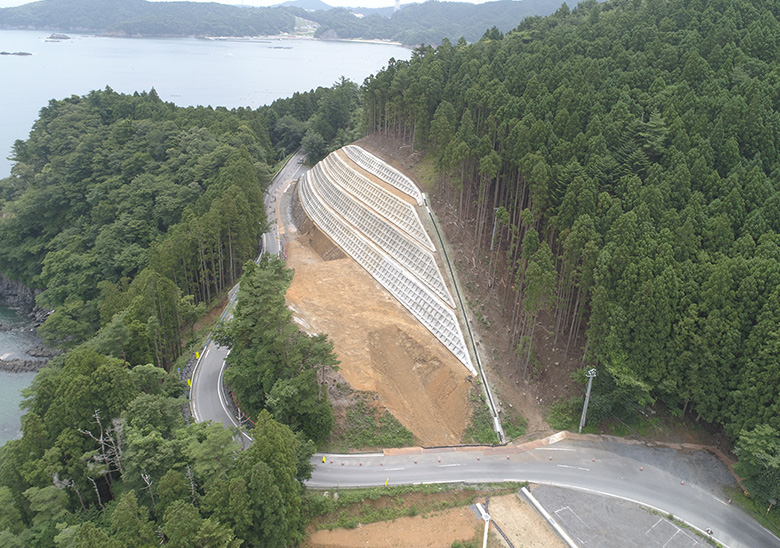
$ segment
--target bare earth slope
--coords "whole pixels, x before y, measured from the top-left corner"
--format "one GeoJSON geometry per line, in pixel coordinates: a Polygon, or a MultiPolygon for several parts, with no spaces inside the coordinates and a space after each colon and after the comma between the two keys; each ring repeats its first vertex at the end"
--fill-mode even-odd
{"type": "Polygon", "coordinates": [[[407,428],[414,434],[421,445],[442,445],[459,443],[470,416],[468,372],[446,348],[364,270],[355,261],[335,251],[328,239],[307,221],[287,247],[287,264],[296,271],[287,296],[288,303],[299,322],[310,332],[327,333],[341,362],[340,372],[354,390],[378,392],[381,403],[407,428]],[[326,261],[321,256],[341,258],[326,261]]]}

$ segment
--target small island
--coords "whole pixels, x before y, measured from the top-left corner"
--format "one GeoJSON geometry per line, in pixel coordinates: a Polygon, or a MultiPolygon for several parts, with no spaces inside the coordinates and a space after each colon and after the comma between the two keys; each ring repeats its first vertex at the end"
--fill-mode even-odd
{"type": "Polygon", "coordinates": [[[14,52],[0,51],[0,55],[6,55],[6,56],[10,55],[19,56],[29,56],[33,54],[29,52],[14,52]]]}
{"type": "Polygon", "coordinates": [[[47,41],[54,41],[69,40],[72,38],[64,34],[52,33],[47,39],[47,41]]]}

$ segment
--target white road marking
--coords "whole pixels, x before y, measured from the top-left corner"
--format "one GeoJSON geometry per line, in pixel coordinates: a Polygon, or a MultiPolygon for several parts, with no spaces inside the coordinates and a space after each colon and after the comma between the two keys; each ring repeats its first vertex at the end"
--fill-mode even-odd
{"type": "Polygon", "coordinates": [[[461,464],[457,463],[459,464],[449,464],[439,465],[439,467],[452,467],[461,466],[461,464]]]}
{"type": "Polygon", "coordinates": [[[396,471],[405,470],[404,466],[399,468],[388,468],[385,470],[390,471],[396,471]]]}
{"type": "Polygon", "coordinates": [[[563,464],[559,464],[556,466],[560,467],[565,468],[575,469],[583,471],[590,471],[590,469],[588,468],[573,466],[563,464]]]}

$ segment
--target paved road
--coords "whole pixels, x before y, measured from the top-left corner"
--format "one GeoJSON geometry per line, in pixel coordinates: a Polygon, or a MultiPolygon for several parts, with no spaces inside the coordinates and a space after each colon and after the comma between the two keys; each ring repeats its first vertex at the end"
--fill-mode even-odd
{"type": "MultiPolygon", "coordinates": [[[[238,423],[229,409],[222,392],[222,374],[228,349],[218,346],[210,337],[194,370],[190,395],[191,409],[194,419],[198,422],[210,420],[221,423],[228,427],[238,427],[238,423]]],[[[279,254],[280,250],[279,240],[280,236],[276,221],[276,213],[277,193],[291,181],[297,179],[307,168],[298,162],[303,159],[303,154],[296,154],[280,171],[270,184],[265,198],[266,210],[270,228],[269,232],[263,235],[264,250],[270,253],[279,254]]],[[[229,293],[229,303],[222,317],[229,317],[238,289],[236,284],[229,293]]],[[[242,434],[242,441],[246,446],[251,439],[248,435],[242,434]]]]}
{"type": "MultiPolygon", "coordinates": [[[[507,448],[472,451],[443,450],[435,452],[390,456],[380,455],[314,455],[315,470],[307,485],[314,488],[369,486],[422,483],[528,481],[541,484],[565,486],[639,502],[683,519],[701,530],[712,527],[716,540],[732,548],[780,547],[780,540],[743,513],[726,502],[724,497],[703,474],[697,472],[698,465],[681,466],[682,455],[660,457],[648,449],[618,450],[608,445],[566,441],[547,447],[521,452],[507,448]]],[[[194,372],[190,398],[195,421],[213,420],[234,428],[237,424],[221,395],[221,377],[227,350],[209,341],[194,372]]],[[[284,245],[284,231],[277,224],[286,214],[279,206],[279,193],[306,171],[295,156],[274,178],[266,196],[266,209],[271,229],[262,236],[266,252],[278,254],[284,245]]],[[[244,433],[245,446],[250,438],[244,433]]]]}
{"type": "Polygon", "coordinates": [[[780,546],[780,540],[738,509],[728,504],[724,495],[705,477],[690,469],[690,477],[680,465],[672,467],[676,472],[671,473],[659,467],[648,447],[646,459],[639,450],[633,455],[621,454],[602,444],[564,441],[551,446],[520,452],[508,448],[467,451],[445,450],[406,455],[316,455],[311,459],[316,468],[307,485],[314,488],[373,486],[423,483],[528,481],[532,483],[571,487],[642,503],[664,514],[672,514],[701,530],[712,527],[716,541],[733,548],[767,548],[780,546]]]}

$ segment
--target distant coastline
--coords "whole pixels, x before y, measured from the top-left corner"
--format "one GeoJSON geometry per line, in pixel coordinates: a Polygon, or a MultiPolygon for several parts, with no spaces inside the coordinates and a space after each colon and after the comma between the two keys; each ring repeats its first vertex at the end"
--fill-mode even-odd
{"type": "Polygon", "coordinates": [[[231,36],[199,36],[194,38],[216,41],[251,42],[264,43],[268,43],[276,41],[284,41],[289,40],[340,42],[371,44],[390,45],[411,48],[411,46],[404,45],[402,42],[379,39],[319,38],[303,35],[280,34],[278,35],[248,36],[239,37],[231,36]]]}
{"type": "MultiPolygon", "coordinates": [[[[110,38],[148,39],[171,38],[187,38],[211,41],[266,43],[277,41],[316,41],[387,45],[397,46],[412,49],[416,46],[403,44],[402,42],[384,39],[354,38],[326,37],[316,37],[304,34],[291,34],[285,33],[273,35],[238,36],[215,36],[203,35],[169,34],[155,35],[149,34],[137,35],[113,32],[90,32],[68,31],[78,36],[110,38]]],[[[59,42],[73,40],[73,37],[59,32],[54,32],[43,39],[48,42],[59,42]]],[[[12,55],[23,56],[34,55],[29,52],[11,52],[1,51],[0,55],[12,55]]],[[[40,30],[50,32],[54,29],[19,29],[0,26],[0,30],[40,30]]]]}
{"type": "Polygon", "coordinates": [[[0,51],[0,55],[7,56],[30,56],[34,54],[31,54],[33,53],[20,51],[21,52],[14,52],[0,51]]]}

